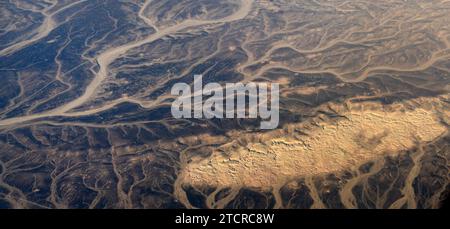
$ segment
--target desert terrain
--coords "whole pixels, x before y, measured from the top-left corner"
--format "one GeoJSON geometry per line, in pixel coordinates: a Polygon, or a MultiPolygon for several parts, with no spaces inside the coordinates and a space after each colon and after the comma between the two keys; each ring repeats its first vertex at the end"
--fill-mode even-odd
{"type": "Polygon", "coordinates": [[[449,193],[450,145],[450,0],[385,0],[375,1],[331,0],[138,0],[116,1],[18,0],[0,2],[0,208],[284,208],[293,209],[316,208],[439,208],[449,193]],[[204,82],[229,83],[267,82],[280,84],[280,126],[274,130],[259,130],[259,119],[174,119],[169,111],[174,97],[170,92],[173,85],[180,82],[192,84],[194,74],[202,74],[204,82]]]}

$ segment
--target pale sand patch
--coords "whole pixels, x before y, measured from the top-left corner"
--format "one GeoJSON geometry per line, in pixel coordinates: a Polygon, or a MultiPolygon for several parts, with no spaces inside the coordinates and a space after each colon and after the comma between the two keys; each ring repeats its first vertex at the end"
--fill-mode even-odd
{"type": "Polygon", "coordinates": [[[320,92],[320,90],[324,90],[328,88],[328,86],[323,85],[321,86],[306,86],[293,88],[289,88],[284,90],[282,90],[281,95],[287,97],[288,97],[293,94],[308,95],[314,94],[320,92]]]}
{"type": "MultiPolygon", "coordinates": [[[[229,144],[221,148],[206,159],[198,158],[184,168],[180,178],[187,184],[198,186],[208,185],[213,186],[230,187],[241,186],[261,188],[273,187],[295,177],[323,174],[344,170],[386,154],[395,154],[414,147],[418,141],[423,142],[432,141],[448,130],[440,121],[435,109],[429,110],[419,108],[412,110],[399,109],[395,106],[385,110],[380,106],[367,109],[367,104],[365,107],[353,108],[349,111],[344,111],[340,113],[346,117],[333,122],[329,120],[321,121],[315,120],[308,124],[293,124],[281,130],[259,135],[260,136],[239,134],[241,142],[249,142],[244,145],[229,144]],[[298,131],[307,132],[307,135],[301,135],[298,131]]],[[[444,114],[448,117],[448,110],[443,109],[444,114]]]]}

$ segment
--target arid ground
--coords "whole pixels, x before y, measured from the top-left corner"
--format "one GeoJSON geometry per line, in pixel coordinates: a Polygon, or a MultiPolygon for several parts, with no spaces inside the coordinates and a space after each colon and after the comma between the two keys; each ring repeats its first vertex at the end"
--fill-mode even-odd
{"type": "Polygon", "coordinates": [[[446,0],[193,0],[77,0],[0,0],[0,208],[335,208],[438,208],[449,193],[450,145],[450,1],[446,0]],[[259,130],[259,119],[174,119],[170,111],[174,96],[170,93],[173,85],[180,82],[192,84],[194,74],[202,74],[205,82],[230,83],[266,82],[280,84],[280,126],[274,130],[259,130]]]}

